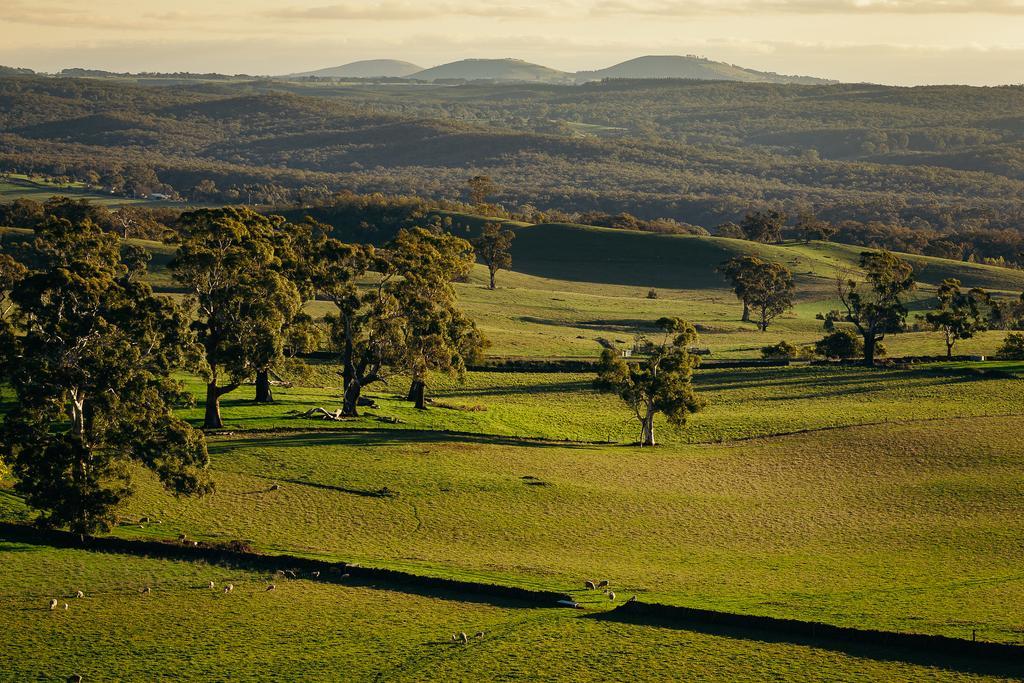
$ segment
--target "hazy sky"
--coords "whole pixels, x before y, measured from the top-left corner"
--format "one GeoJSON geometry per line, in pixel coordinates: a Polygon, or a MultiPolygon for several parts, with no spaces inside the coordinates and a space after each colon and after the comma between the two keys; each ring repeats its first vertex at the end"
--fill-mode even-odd
{"type": "Polygon", "coordinates": [[[53,71],[72,66],[128,71],[215,71],[231,73],[277,74],[332,66],[360,59],[399,58],[427,66],[468,57],[516,57],[566,70],[593,69],[645,54],[695,54],[759,69],[856,81],[903,84],[936,83],[1006,84],[1024,82],[1024,0],[444,0],[437,2],[406,0],[179,0],[173,2],[141,0],[3,0],[0,15],[0,64],[53,71]]]}

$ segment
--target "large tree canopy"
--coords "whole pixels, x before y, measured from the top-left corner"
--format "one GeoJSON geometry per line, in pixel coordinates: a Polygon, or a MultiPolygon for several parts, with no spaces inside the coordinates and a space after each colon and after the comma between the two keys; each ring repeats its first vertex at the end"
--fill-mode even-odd
{"type": "Polygon", "coordinates": [[[203,435],[172,414],[170,406],[188,397],[169,375],[197,356],[194,337],[181,310],[170,300],[157,297],[121,260],[119,240],[87,220],[77,225],[57,218],[37,230],[33,253],[33,270],[12,284],[10,297],[14,304],[9,336],[4,373],[18,397],[3,423],[3,456],[12,466],[17,488],[29,505],[41,512],[40,523],[66,527],[82,534],[110,528],[117,505],[131,492],[129,463],[137,463],[155,472],[166,487],[178,493],[199,494],[212,488],[206,473],[208,458],[203,435]]]}
{"type": "Polygon", "coordinates": [[[934,329],[943,333],[947,357],[952,357],[953,348],[958,341],[971,338],[978,332],[986,330],[991,313],[991,295],[982,288],[973,288],[966,292],[962,291],[961,282],[956,279],[945,279],[938,289],[937,294],[939,305],[937,310],[926,314],[925,319],[934,329]]]}
{"type": "Polygon", "coordinates": [[[678,318],[661,318],[656,324],[665,333],[659,343],[650,343],[650,356],[638,362],[627,362],[614,350],[605,348],[600,361],[595,387],[603,392],[616,394],[630,408],[641,425],[640,446],[655,446],[654,419],[656,414],[663,413],[673,426],[684,426],[688,415],[701,409],[707,404],[692,388],[692,373],[699,364],[699,357],[687,351],[697,341],[697,332],[691,324],[678,318]]]}
{"type": "Polygon", "coordinates": [[[175,240],[179,248],[170,265],[174,278],[188,289],[197,316],[193,326],[204,349],[207,390],[204,428],[223,427],[219,404],[221,396],[236,389],[249,378],[283,360],[286,325],[300,313],[302,302],[298,288],[282,271],[284,219],[276,216],[267,217],[245,208],[229,207],[196,211],[181,215],[175,240]]]}
{"type": "Polygon", "coordinates": [[[791,272],[783,265],[765,261],[755,256],[734,257],[724,263],[717,269],[729,279],[735,294],[744,304],[742,321],[750,322],[752,311],[757,313],[756,324],[761,331],[766,331],[773,320],[792,307],[794,285],[791,272]]]}
{"type": "Polygon", "coordinates": [[[914,273],[912,265],[887,251],[874,252],[862,252],[859,263],[865,274],[865,281],[837,278],[838,295],[845,308],[847,321],[853,323],[863,340],[864,363],[873,366],[878,342],[888,333],[903,330],[908,312],[901,297],[915,287],[914,273]]]}

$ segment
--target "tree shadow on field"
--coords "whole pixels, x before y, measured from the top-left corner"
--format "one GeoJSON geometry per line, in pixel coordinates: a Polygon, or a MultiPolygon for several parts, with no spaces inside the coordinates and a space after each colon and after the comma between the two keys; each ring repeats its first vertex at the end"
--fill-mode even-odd
{"type": "Polygon", "coordinates": [[[458,443],[529,448],[590,448],[591,444],[542,440],[508,436],[428,430],[400,429],[387,429],[377,430],[337,428],[319,431],[282,432],[249,436],[236,436],[227,440],[209,441],[209,452],[213,455],[230,453],[233,449],[247,447],[292,448],[387,446],[409,446],[431,444],[458,443]]]}
{"type": "Polygon", "coordinates": [[[621,608],[584,616],[583,618],[634,625],[676,630],[760,643],[797,645],[882,662],[895,662],[962,673],[1024,680],[1024,663],[1018,659],[972,656],[897,644],[886,645],[868,642],[860,642],[831,637],[818,637],[780,630],[773,630],[765,626],[744,626],[693,619],[671,619],[656,615],[638,613],[621,608]]]}
{"type": "Polygon", "coordinates": [[[454,387],[437,392],[438,396],[445,398],[477,396],[503,396],[515,394],[526,395],[531,395],[551,393],[570,393],[584,390],[589,391],[592,387],[591,382],[583,380],[551,382],[542,382],[518,385],[495,385],[487,387],[467,388],[454,387]]]}
{"type": "Polygon", "coordinates": [[[851,367],[824,370],[810,366],[806,368],[731,370],[708,369],[695,373],[694,385],[701,389],[713,391],[726,391],[732,389],[765,389],[774,388],[788,390],[782,395],[773,398],[776,400],[824,397],[839,395],[886,391],[887,387],[900,385],[911,388],[970,383],[989,380],[985,375],[948,372],[937,370],[894,370],[851,367]]]}

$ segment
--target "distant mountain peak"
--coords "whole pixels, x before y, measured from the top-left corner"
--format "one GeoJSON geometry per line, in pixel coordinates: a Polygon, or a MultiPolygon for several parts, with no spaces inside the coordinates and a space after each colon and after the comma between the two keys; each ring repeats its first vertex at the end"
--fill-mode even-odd
{"type": "Polygon", "coordinates": [[[423,70],[423,68],[410,62],[390,59],[373,59],[356,61],[340,66],[293,74],[289,76],[294,77],[348,78],[404,78],[423,70]]]}
{"type": "Polygon", "coordinates": [[[770,72],[764,72],[715,61],[696,55],[648,55],[629,60],[601,70],[576,72],[576,82],[584,82],[609,79],[683,79],[775,83],[819,84],[835,83],[835,81],[811,77],[782,75],[770,72]]]}

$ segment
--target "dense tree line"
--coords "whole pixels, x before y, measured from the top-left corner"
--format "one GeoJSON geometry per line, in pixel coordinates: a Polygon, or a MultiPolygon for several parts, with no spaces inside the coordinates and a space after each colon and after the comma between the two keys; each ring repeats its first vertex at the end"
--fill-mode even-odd
{"type": "Polygon", "coordinates": [[[296,224],[239,206],[186,212],[166,239],[177,248],[169,270],[189,295],[183,303],[155,295],[143,279],[148,258],[140,248],[124,246],[116,231],[104,230],[87,215],[73,219],[50,214],[34,230],[34,240],[12,244],[0,258],[0,384],[13,387],[17,400],[0,427],[0,460],[14,472],[16,489],[41,513],[40,523],[87,533],[110,528],[117,505],[131,493],[130,463],[152,469],[169,489],[189,495],[212,490],[206,471],[208,458],[203,434],[174,415],[173,407],[192,401],[172,374],[183,369],[198,373],[207,381],[205,429],[223,427],[219,399],[249,380],[257,382],[257,401],[270,401],[268,376],[298,350],[323,336],[337,355],[343,374],[342,416],[357,416],[362,390],[397,373],[410,377],[409,400],[424,410],[429,372],[461,375],[487,344],[473,322],[458,309],[452,281],[466,277],[475,257],[470,243],[451,234],[420,228],[401,229],[383,248],[342,242],[330,236],[330,228],[311,220],[296,224]],[[304,302],[315,297],[333,302],[338,310],[319,326],[301,311],[304,302]]]}

